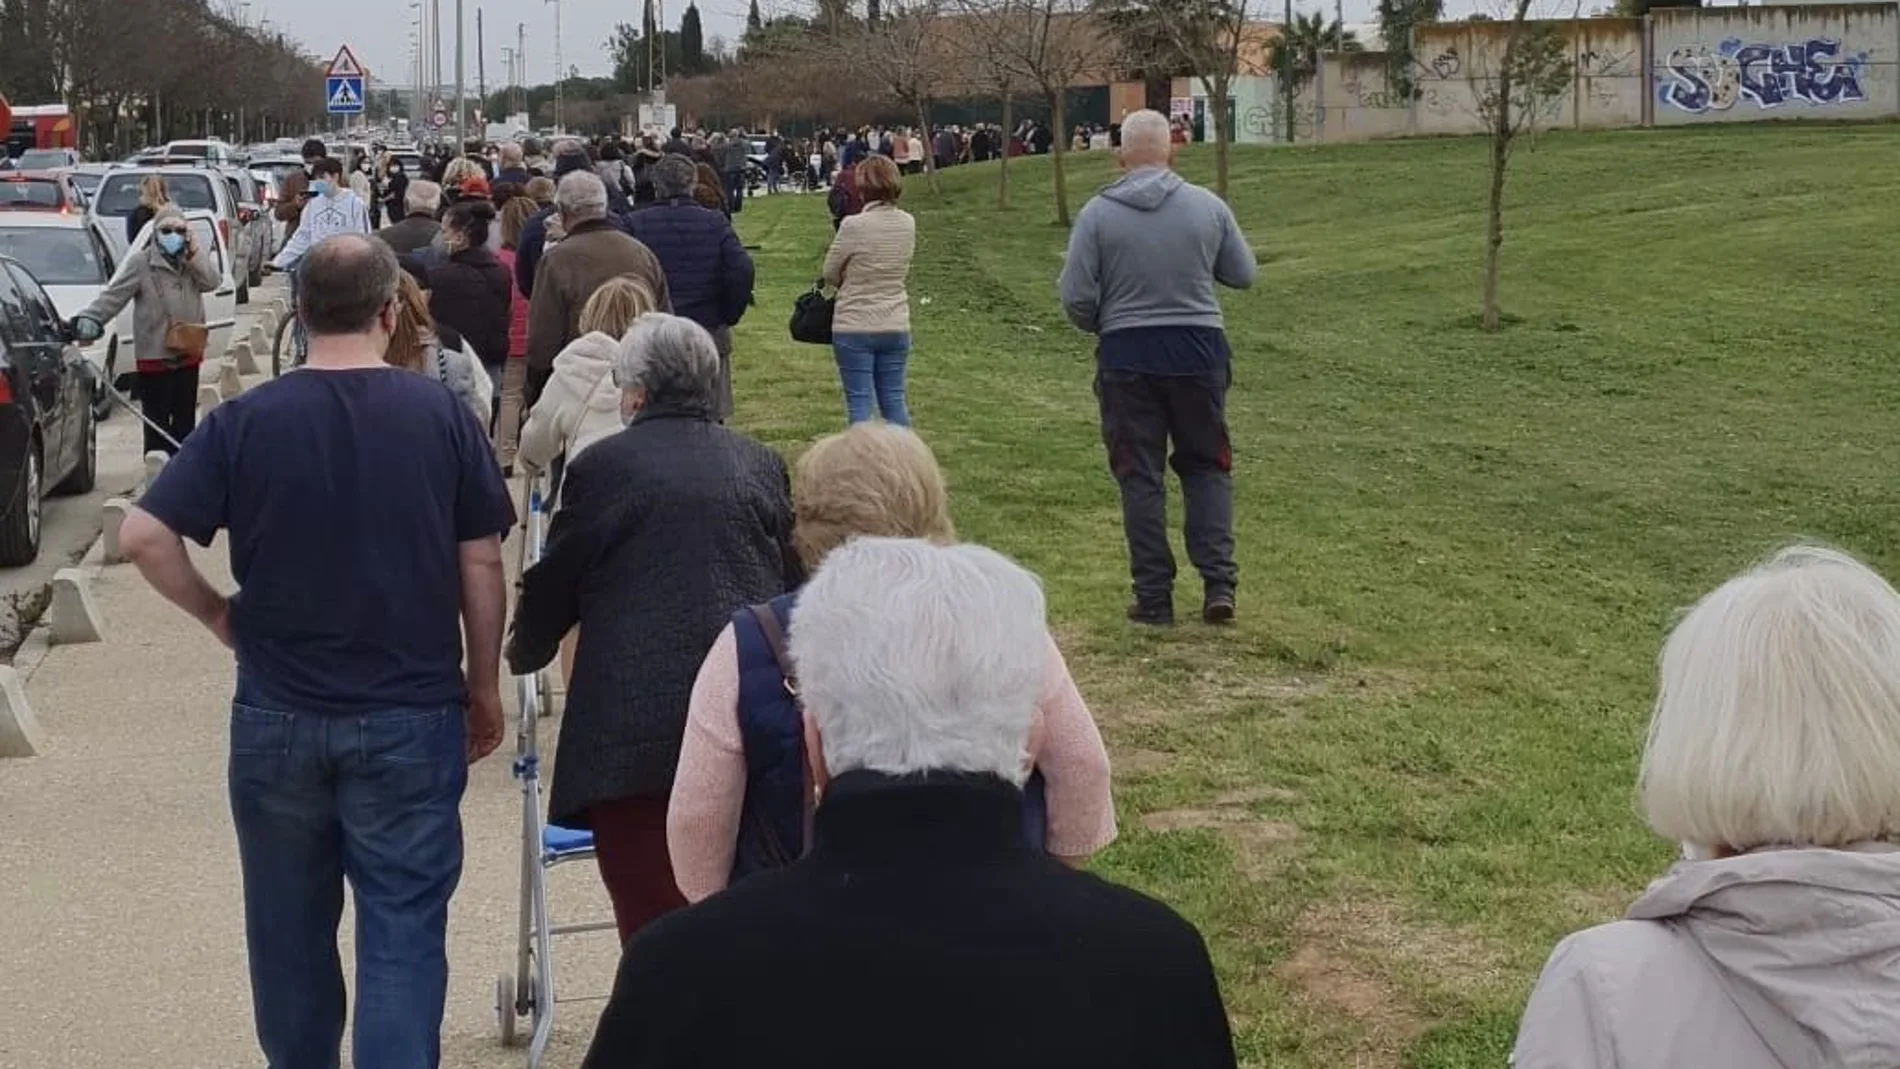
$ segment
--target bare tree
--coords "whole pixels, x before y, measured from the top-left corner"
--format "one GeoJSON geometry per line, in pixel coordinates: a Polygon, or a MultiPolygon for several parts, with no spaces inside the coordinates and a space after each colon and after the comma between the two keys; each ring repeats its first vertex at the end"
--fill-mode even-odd
{"type": "Polygon", "coordinates": [[[1531,24],[1527,18],[1532,0],[1515,0],[1504,51],[1495,73],[1474,83],[1478,111],[1490,136],[1490,176],[1487,209],[1481,321],[1483,329],[1494,333],[1502,326],[1499,287],[1503,236],[1503,198],[1509,164],[1517,137],[1533,127],[1545,102],[1559,97],[1570,88],[1574,62],[1566,41],[1552,24],[1531,24]]]}
{"type": "Polygon", "coordinates": [[[1052,177],[1058,222],[1065,227],[1071,223],[1066,186],[1065,161],[1069,138],[1066,129],[1066,95],[1071,86],[1078,84],[1085,76],[1102,74],[1112,65],[1116,51],[1114,38],[1098,18],[1092,18],[1087,0],[960,0],[964,10],[981,22],[976,29],[994,37],[994,58],[1018,81],[1039,90],[1048,106],[1052,125],[1052,177]]]}
{"type": "Polygon", "coordinates": [[[1231,134],[1231,91],[1234,78],[1241,73],[1241,55],[1251,33],[1250,0],[1116,0],[1100,5],[1104,15],[1115,28],[1128,63],[1153,64],[1160,50],[1173,66],[1194,73],[1206,92],[1214,130],[1216,165],[1215,190],[1223,199],[1227,198],[1231,134]]]}
{"type": "MultiPolygon", "coordinates": [[[[831,71],[851,71],[897,103],[904,105],[915,119],[922,138],[931,138],[930,113],[932,104],[943,96],[952,76],[956,51],[946,45],[940,0],[916,0],[888,8],[877,23],[849,26],[835,35],[812,35],[807,42],[831,71]]],[[[941,192],[933,151],[926,151],[923,163],[932,192],[941,192]]]]}
{"type": "MultiPolygon", "coordinates": [[[[945,20],[945,40],[957,58],[962,59],[965,78],[953,82],[952,91],[960,96],[979,97],[995,92],[1001,96],[1001,134],[1007,139],[1012,128],[1014,96],[1019,76],[1003,43],[1006,34],[1017,31],[1026,21],[1024,4],[1008,0],[957,0],[957,14],[954,20],[945,20]]],[[[1010,159],[1006,140],[999,155],[997,199],[999,209],[1009,208],[1010,178],[1010,159]]]]}

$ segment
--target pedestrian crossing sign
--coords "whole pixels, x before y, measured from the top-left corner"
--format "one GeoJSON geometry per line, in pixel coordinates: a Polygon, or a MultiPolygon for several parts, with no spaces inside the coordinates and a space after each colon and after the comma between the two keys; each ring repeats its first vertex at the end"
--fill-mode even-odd
{"type": "Polygon", "coordinates": [[[332,114],[359,114],[364,112],[364,80],[361,76],[349,77],[341,77],[334,76],[326,78],[326,89],[327,113],[332,114]]]}

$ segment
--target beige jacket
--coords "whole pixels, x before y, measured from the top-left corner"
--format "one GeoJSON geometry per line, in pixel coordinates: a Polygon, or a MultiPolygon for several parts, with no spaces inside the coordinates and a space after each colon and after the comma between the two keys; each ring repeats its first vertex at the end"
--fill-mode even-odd
{"type": "Polygon", "coordinates": [[[528,467],[545,471],[556,456],[566,453],[570,463],[584,448],[623,429],[620,407],[621,391],[612,380],[612,360],[618,344],[609,334],[594,332],[578,338],[554,359],[552,374],[521,432],[517,459],[528,467]]]}
{"type": "Polygon", "coordinates": [[[910,329],[907,277],[915,249],[915,220],[910,214],[884,201],[869,204],[860,214],[844,218],[831,245],[823,267],[824,280],[838,288],[833,324],[834,333],[908,333],[910,329]]]}
{"type": "MultiPolygon", "coordinates": [[[[108,324],[130,303],[133,307],[135,359],[142,362],[160,362],[168,359],[164,341],[171,323],[207,324],[204,294],[217,290],[223,280],[202,248],[188,260],[173,262],[153,244],[126,257],[109,283],[87,308],[77,314],[108,324]]],[[[186,366],[196,366],[197,360],[190,360],[186,366]]]]}
{"type": "Polygon", "coordinates": [[[1773,849],[1726,859],[1679,863],[1632,906],[1625,919],[1574,934],[1557,946],[1528,1002],[1511,1064],[1517,1069],[1887,1069],[1900,1065],[1900,852],[1886,844],[1867,844],[1850,850],[1773,849]]]}

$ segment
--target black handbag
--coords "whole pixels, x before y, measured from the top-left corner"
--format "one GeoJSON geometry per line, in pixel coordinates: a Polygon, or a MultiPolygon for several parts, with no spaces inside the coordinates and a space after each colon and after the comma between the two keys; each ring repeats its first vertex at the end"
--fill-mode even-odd
{"type": "Polygon", "coordinates": [[[833,321],[835,310],[835,297],[824,294],[824,283],[822,279],[814,283],[812,289],[796,298],[789,324],[790,335],[794,341],[811,344],[828,345],[833,341],[833,321]]]}

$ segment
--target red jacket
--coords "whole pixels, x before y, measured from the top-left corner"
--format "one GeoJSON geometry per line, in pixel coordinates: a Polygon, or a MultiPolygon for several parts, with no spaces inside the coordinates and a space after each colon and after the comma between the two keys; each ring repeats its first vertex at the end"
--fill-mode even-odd
{"type": "MultiPolygon", "coordinates": [[[[508,336],[509,340],[507,358],[512,359],[525,359],[527,347],[528,300],[520,291],[518,282],[512,288],[511,307],[508,336]]],[[[511,279],[515,277],[516,250],[503,248],[497,250],[497,257],[508,269],[511,279]]]]}

